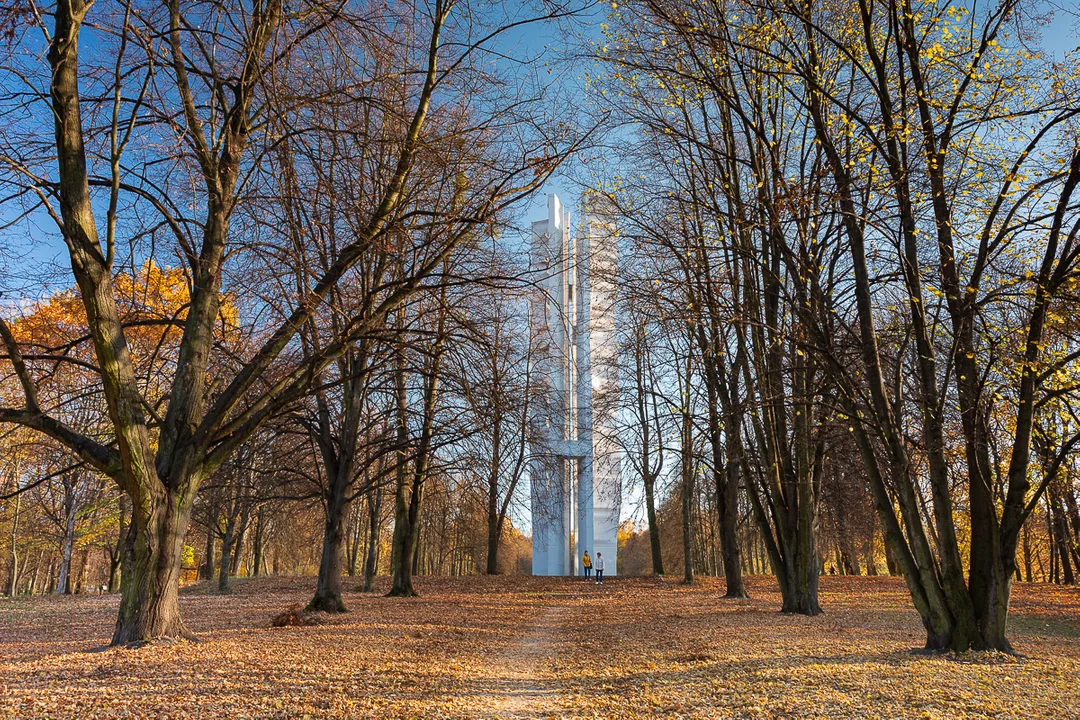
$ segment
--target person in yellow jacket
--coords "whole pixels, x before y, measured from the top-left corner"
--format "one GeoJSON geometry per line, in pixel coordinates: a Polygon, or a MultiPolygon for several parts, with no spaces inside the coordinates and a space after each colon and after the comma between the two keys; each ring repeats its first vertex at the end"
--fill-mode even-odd
{"type": "Polygon", "coordinates": [[[584,570],[584,577],[591,577],[592,567],[592,561],[588,551],[586,550],[583,555],[582,560],[582,566],[584,570]]]}

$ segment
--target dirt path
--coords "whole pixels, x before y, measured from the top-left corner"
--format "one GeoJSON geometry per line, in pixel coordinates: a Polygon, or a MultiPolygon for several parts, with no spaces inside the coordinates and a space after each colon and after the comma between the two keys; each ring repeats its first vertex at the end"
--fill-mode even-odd
{"type": "Polygon", "coordinates": [[[490,716],[501,718],[530,718],[545,717],[554,713],[556,709],[554,700],[559,694],[558,684],[547,665],[553,658],[562,639],[560,635],[566,631],[565,625],[566,605],[553,604],[544,607],[540,615],[527,625],[526,631],[521,637],[498,662],[499,687],[492,689],[502,695],[496,711],[490,716]]]}

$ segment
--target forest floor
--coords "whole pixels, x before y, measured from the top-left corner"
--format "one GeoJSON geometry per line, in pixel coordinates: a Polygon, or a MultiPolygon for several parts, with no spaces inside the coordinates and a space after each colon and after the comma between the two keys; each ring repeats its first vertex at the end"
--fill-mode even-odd
{"type": "Polygon", "coordinates": [[[201,585],[182,590],[182,614],[201,642],[156,643],[137,649],[90,651],[108,640],[118,601],[116,595],[0,600],[0,718],[387,718],[391,717],[520,718],[985,718],[1080,718],[1080,589],[1017,584],[1009,631],[1022,658],[1000,655],[925,655],[913,652],[925,639],[902,582],[894,578],[821,578],[822,616],[811,618],[781,615],[779,595],[771,578],[750,577],[751,600],[723,600],[721,583],[707,578],[690,587],[651,578],[613,578],[600,587],[582,580],[510,578],[418,579],[419,599],[396,599],[350,591],[345,596],[349,614],[321,617],[317,626],[270,628],[269,618],[311,594],[313,578],[236,580],[233,592],[222,596],[201,585]]]}

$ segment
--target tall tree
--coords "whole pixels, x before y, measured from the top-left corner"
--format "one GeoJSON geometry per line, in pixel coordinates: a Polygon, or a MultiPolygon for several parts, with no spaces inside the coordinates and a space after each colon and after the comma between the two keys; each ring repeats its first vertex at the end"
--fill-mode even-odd
{"type": "MultiPolygon", "coordinates": [[[[422,147],[437,94],[447,95],[433,112],[455,107],[454,92],[477,89],[483,77],[463,71],[491,38],[467,41],[475,17],[448,0],[437,0],[428,8],[397,6],[393,36],[364,34],[371,16],[387,17],[386,7],[354,8],[315,0],[287,10],[281,0],[242,4],[130,2],[117,14],[80,0],[60,2],[35,17],[49,47],[47,73],[21,66],[15,70],[42,82],[43,111],[53,118],[54,171],[38,160],[34,121],[5,128],[5,145],[19,154],[6,157],[6,181],[33,192],[57,226],[66,247],[91,336],[96,372],[108,411],[109,436],[97,438],[55,416],[39,400],[34,368],[5,332],[6,352],[23,388],[23,405],[0,408],[0,421],[32,428],[65,445],[85,463],[114,480],[132,501],[134,550],[130,571],[122,575],[122,598],[113,644],[187,635],[176,601],[183,540],[199,485],[264,423],[307,392],[323,369],[347,352],[347,343],[330,343],[314,356],[297,359],[291,351],[296,335],[370,245],[387,241],[422,147]],[[356,91],[347,73],[323,96],[292,92],[323,66],[309,61],[328,45],[355,48],[358,59],[372,46],[397,42],[403,49],[395,71],[411,81],[405,106],[386,110],[404,115],[394,146],[394,169],[374,194],[363,222],[304,296],[280,295],[263,309],[280,311],[274,325],[250,334],[251,348],[212,375],[209,368],[222,332],[221,309],[225,278],[251,257],[255,243],[233,242],[232,223],[246,198],[243,193],[277,139],[264,133],[270,118],[356,91]],[[115,274],[123,228],[135,229],[137,213],[121,226],[120,214],[128,206],[153,209],[184,265],[189,285],[185,311],[171,321],[182,328],[178,350],[155,394],[139,383],[126,325],[118,307],[115,274]],[[81,38],[97,22],[110,29],[99,40],[115,52],[96,51],[90,61],[108,57],[109,97],[99,104],[108,120],[104,128],[83,125],[85,99],[80,84],[81,38]],[[155,156],[164,147],[181,149],[175,178],[188,173],[189,184],[171,178],[155,156]],[[443,35],[453,15],[453,34],[467,42],[444,45],[443,35]],[[101,207],[108,207],[104,223],[97,219],[101,207]]],[[[501,137],[504,148],[513,144],[520,174],[538,184],[558,163],[565,140],[535,140],[545,132],[538,121],[501,137]]],[[[361,336],[407,298],[438,263],[416,268],[371,312],[353,322],[349,338],[361,336]]],[[[35,54],[11,53],[7,62],[30,64],[35,54]]]]}

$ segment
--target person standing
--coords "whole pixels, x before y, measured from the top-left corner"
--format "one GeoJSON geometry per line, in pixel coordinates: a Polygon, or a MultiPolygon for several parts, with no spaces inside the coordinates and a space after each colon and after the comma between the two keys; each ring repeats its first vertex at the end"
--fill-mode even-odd
{"type": "Polygon", "coordinates": [[[596,573],[596,577],[595,584],[603,584],[604,560],[601,552],[597,552],[595,565],[596,573]]]}
{"type": "Polygon", "coordinates": [[[582,566],[584,570],[584,575],[586,578],[591,577],[592,565],[592,561],[588,551],[586,550],[583,555],[582,560],[582,566]]]}

